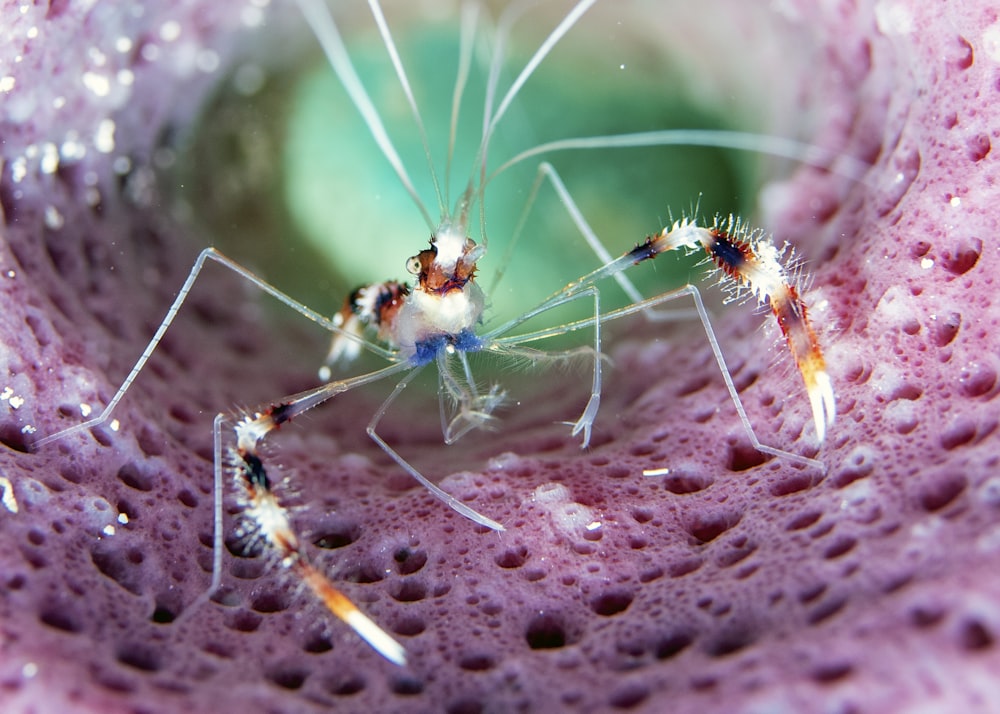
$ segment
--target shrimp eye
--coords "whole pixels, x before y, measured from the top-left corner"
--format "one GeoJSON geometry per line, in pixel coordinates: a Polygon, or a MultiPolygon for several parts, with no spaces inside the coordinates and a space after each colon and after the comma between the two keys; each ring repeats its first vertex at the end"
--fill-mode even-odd
{"type": "Polygon", "coordinates": [[[421,262],[419,256],[413,256],[407,260],[406,265],[406,270],[411,274],[415,275],[419,275],[421,271],[421,262]]]}

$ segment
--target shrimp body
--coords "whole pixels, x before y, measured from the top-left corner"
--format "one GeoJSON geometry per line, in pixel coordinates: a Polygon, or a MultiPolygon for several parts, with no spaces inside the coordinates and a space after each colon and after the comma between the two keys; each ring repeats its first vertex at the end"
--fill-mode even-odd
{"type": "MultiPolygon", "coordinates": [[[[485,307],[485,294],[475,281],[476,261],[485,251],[457,227],[446,221],[430,240],[430,247],[407,260],[406,269],[417,278],[412,289],[396,280],[364,286],[354,291],[334,320],[352,335],[358,336],[364,327],[374,328],[378,339],[395,352],[398,358],[419,366],[432,361],[441,350],[478,351],[485,344],[474,334],[485,307]]],[[[350,361],[359,351],[359,344],[348,335],[339,333],[334,336],[321,376],[329,377],[329,366],[350,361]]]]}

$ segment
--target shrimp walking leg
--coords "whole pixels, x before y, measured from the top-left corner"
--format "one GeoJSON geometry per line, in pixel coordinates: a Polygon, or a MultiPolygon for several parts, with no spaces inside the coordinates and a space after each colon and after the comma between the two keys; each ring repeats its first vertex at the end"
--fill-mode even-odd
{"type": "Polygon", "coordinates": [[[496,531],[505,531],[504,525],[479,513],[439,487],[416,469],[397,452],[377,433],[376,429],[389,408],[402,392],[421,371],[422,367],[415,367],[396,384],[393,391],[374,414],[367,427],[366,433],[390,458],[436,497],[459,514],[479,524],[496,531]]]}
{"type": "Polygon", "coordinates": [[[99,414],[85,421],[55,432],[34,442],[33,448],[37,449],[78,432],[103,424],[109,420],[113,411],[122,400],[153,354],[181,308],[208,261],[213,261],[232,271],[259,289],[275,298],[307,319],[336,334],[341,335],[366,349],[387,359],[392,359],[392,353],[381,347],[354,334],[349,334],[342,330],[330,320],[274,287],[250,271],[213,248],[206,248],[199,254],[175,299],[134,365],[109,402],[99,414]]]}

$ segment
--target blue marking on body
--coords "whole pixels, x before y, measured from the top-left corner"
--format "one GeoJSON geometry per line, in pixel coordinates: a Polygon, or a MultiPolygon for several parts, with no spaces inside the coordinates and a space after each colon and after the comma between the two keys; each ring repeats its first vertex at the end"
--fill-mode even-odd
{"type": "Polygon", "coordinates": [[[464,352],[473,352],[481,350],[484,345],[480,337],[474,333],[471,329],[466,329],[454,336],[452,345],[453,344],[457,350],[464,352]]]}
{"type": "Polygon", "coordinates": [[[434,360],[440,352],[450,346],[461,352],[473,352],[481,350],[484,345],[483,340],[470,329],[466,329],[456,334],[448,334],[442,333],[431,336],[415,343],[416,350],[410,361],[413,366],[421,366],[434,360]]]}

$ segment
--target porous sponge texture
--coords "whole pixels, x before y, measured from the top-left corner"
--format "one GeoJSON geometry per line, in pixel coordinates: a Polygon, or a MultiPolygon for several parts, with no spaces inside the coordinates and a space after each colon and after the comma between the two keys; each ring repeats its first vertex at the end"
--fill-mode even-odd
{"type": "Polygon", "coordinates": [[[411,665],[401,670],[380,659],[238,532],[239,504],[227,500],[223,589],[195,607],[212,573],[211,418],[216,412],[308,388],[323,346],[295,326],[274,330],[243,285],[218,271],[193,292],[186,314],[118,412],[119,431],[106,426],[30,454],[30,440],[81,418],[79,404],[106,404],[186,273],[195,252],[143,198],[143,173],[111,167],[113,156],[132,155],[140,168],[189,97],[211,83],[186,56],[211,47],[223,57],[246,8],[238,3],[147,10],[140,18],[72,5],[3,10],[6,54],[22,56],[4,102],[1,259],[3,388],[0,474],[11,482],[19,510],[0,510],[0,703],[14,712],[401,711],[658,711],[795,712],[990,711],[999,697],[1000,575],[996,308],[998,171],[999,19],[987,3],[909,7],[881,2],[852,5],[785,4],[787,27],[810,33],[825,53],[825,69],[791,75],[827,100],[831,118],[812,139],[873,163],[861,183],[809,168],[763,191],[762,215],[812,259],[810,299],[838,399],[838,420],[819,449],[796,375],[774,369],[767,342],[744,310],[720,317],[717,327],[738,387],[762,440],[823,460],[826,474],[763,457],[749,447],[698,328],[656,332],[639,322],[614,334],[613,365],[591,448],[582,452],[560,419],[574,420],[585,401],[586,379],[523,375],[533,392],[494,435],[473,434],[445,448],[427,394],[402,403],[382,434],[446,489],[508,527],[502,535],[475,527],[414,486],[364,437],[363,426],[386,391],[346,396],[281,431],[266,456],[290,481],[281,489],[318,565],[407,649],[411,665]],[[108,115],[116,117],[115,152],[90,151],[50,172],[42,160],[71,133],[93,138],[108,115]],[[115,79],[107,93],[98,79],[80,80],[84,68],[115,79]],[[642,477],[649,467],[670,468],[665,475],[642,477]]]}

